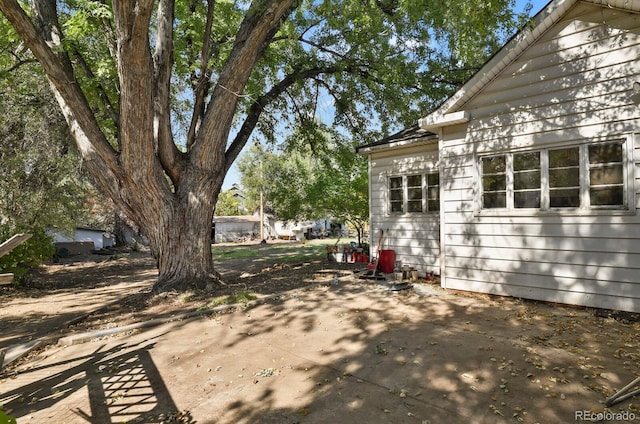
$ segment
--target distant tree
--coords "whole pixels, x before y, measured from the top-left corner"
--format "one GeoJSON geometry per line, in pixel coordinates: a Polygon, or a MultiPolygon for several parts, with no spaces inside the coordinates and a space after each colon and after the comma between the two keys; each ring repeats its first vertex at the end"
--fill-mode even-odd
{"type": "Polygon", "coordinates": [[[261,196],[262,193],[264,205],[271,209],[268,192],[272,185],[268,182],[273,176],[278,174],[280,167],[280,157],[269,148],[261,143],[253,143],[240,158],[237,165],[241,176],[240,181],[243,188],[245,207],[250,211],[255,211],[259,209],[261,196]]]}
{"type": "Polygon", "coordinates": [[[320,172],[316,183],[316,189],[310,191],[315,194],[313,201],[326,215],[348,224],[356,230],[358,237],[358,244],[362,243],[364,233],[369,221],[368,163],[366,157],[356,154],[352,151],[353,146],[346,143],[335,144],[333,155],[325,157],[321,164],[320,172]]]}
{"type": "Polygon", "coordinates": [[[295,131],[289,140],[285,141],[287,148],[278,152],[269,152],[259,145],[251,147],[247,153],[240,158],[239,165],[243,185],[254,200],[261,190],[266,203],[280,219],[302,220],[326,218],[332,218],[348,224],[356,230],[360,244],[368,221],[368,186],[367,159],[352,152],[354,142],[349,142],[337,132],[321,127],[313,135],[314,140],[304,140],[308,133],[301,131],[295,131]],[[315,145],[317,149],[311,150],[310,145],[315,145]]]}
{"type": "Polygon", "coordinates": [[[51,258],[54,252],[51,238],[46,235],[46,230],[52,226],[70,233],[87,212],[86,193],[90,188],[80,164],[68,129],[43,76],[33,64],[24,64],[11,72],[0,75],[0,110],[4,111],[0,124],[0,168],[2,175],[0,182],[0,242],[17,233],[30,233],[34,236],[24,244],[0,259],[0,271],[11,272],[20,278],[43,260],[51,258]]]}
{"type": "Polygon", "coordinates": [[[221,191],[216,204],[215,213],[216,216],[234,216],[241,215],[240,208],[240,199],[236,195],[236,191],[229,189],[231,190],[221,191]]]}
{"type": "Polygon", "coordinates": [[[276,157],[278,161],[268,164],[265,168],[264,183],[264,193],[269,205],[280,219],[287,220],[301,220],[316,219],[326,217],[323,210],[314,202],[317,197],[317,183],[321,170],[318,158],[312,155],[307,151],[294,150],[279,153],[276,157]]]}

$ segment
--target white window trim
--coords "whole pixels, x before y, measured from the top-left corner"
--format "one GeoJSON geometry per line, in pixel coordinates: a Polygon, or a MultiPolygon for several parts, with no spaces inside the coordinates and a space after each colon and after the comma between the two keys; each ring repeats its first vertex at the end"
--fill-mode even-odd
{"type": "Polygon", "coordinates": [[[475,205],[475,214],[479,216],[492,216],[571,215],[627,215],[636,213],[634,181],[634,173],[635,165],[633,156],[636,134],[629,134],[615,137],[606,137],[568,144],[566,143],[534,148],[486,152],[476,155],[474,162],[475,175],[474,184],[476,188],[475,205]],[[589,173],[588,146],[593,144],[612,143],[620,141],[623,146],[623,206],[589,206],[589,173]],[[549,167],[548,152],[552,150],[579,147],[580,161],[580,207],[572,208],[550,208],[548,171],[549,167]],[[513,155],[517,153],[540,152],[541,188],[541,208],[514,208],[513,201],[513,155]],[[507,182],[507,208],[484,209],[482,203],[483,193],[482,174],[482,158],[501,155],[506,155],[507,182]]]}
{"type": "Polygon", "coordinates": [[[386,188],[387,198],[386,207],[387,215],[402,215],[406,213],[406,200],[407,195],[406,184],[406,179],[404,175],[388,175],[386,181],[386,188]],[[392,178],[401,178],[402,204],[402,212],[395,212],[391,210],[391,206],[392,200],[390,183],[392,178]]]}
{"type": "MultiPolygon", "coordinates": [[[[399,216],[408,215],[415,216],[422,215],[439,214],[440,210],[434,211],[428,209],[428,192],[429,188],[427,175],[436,174],[441,175],[438,169],[433,170],[427,170],[420,172],[401,174],[391,174],[387,175],[386,184],[386,189],[387,197],[386,208],[387,216],[399,216]],[[408,212],[408,188],[407,177],[416,175],[421,175],[422,195],[422,212],[408,212]],[[390,180],[393,178],[402,178],[402,187],[403,199],[402,212],[392,212],[391,209],[390,180]]],[[[439,180],[438,189],[438,202],[440,207],[442,206],[441,189],[441,183],[439,180]]]]}

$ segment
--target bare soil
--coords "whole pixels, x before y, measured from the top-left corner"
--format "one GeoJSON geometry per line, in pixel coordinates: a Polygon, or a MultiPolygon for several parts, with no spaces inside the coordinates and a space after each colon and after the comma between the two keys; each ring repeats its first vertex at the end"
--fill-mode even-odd
{"type": "Polygon", "coordinates": [[[218,249],[243,247],[257,250],[255,257],[228,258],[216,261],[216,269],[221,275],[221,283],[210,290],[153,294],[151,289],[157,275],[154,259],[148,251],[134,251],[126,250],[107,255],[77,255],[46,264],[36,271],[28,283],[22,286],[0,286],[0,302],[6,305],[13,300],[11,309],[0,313],[0,347],[4,347],[6,337],[14,334],[13,343],[42,337],[89,331],[93,331],[122,326],[150,319],[166,317],[190,311],[209,309],[222,304],[235,303],[328,281],[335,276],[351,275],[366,268],[366,264],[330,263],[323,254],[301,260],[289,260],[278,251],[271,249],[274,243],[294,248],[301,242],[293,241],[273,241],[266,245],[257,243],[216,245],[218,249]],[[33,314],[33,299],[42,299],[45,312],[33,314]],[[77,294],[83,291],[87,293],[85,308],[79,308],[77,294]],[[98,294],[112,293],[107,300],[98,294]],[[16,303],[20,298],[26,301],[16,303]]]}
{"type": "Polygon", "coordinates": [[[233,296],[241,300],[248,293],[259,297],[298,288],[308,288],[259,305],[197,320],[175,320],[163,326],[136,333],[107,337],[77,346],[48,346],[10,367],[0,378],[0,404],[21,423],[149,422],[168,423],[329,423],[338,422],[451,423],[574,422],[590,413],[618,414],[605,422],[624,422],[618,415],[640,417],[640,407],[637,397],[607,408],[603,402],[640,374],[640,326],[636,315],[439,289],[437,281],[419,283],[431,295],[412,290],[389,292],[383,286],[353,277],[366,265],[329,262],[323,254],[296,259],[295,244],[287,252],[255,244],[255,255],[234,258],[234,246],[230,244],[217,265],[225,283],[213,292],[150,294],[156,274],[154,261],[147,252],[124,252],[109,256],[78,257],[43,267],[26,288],[0,287],[0,349],[27,340],[109,328],[193,310],[210,308],[233,296]]]}

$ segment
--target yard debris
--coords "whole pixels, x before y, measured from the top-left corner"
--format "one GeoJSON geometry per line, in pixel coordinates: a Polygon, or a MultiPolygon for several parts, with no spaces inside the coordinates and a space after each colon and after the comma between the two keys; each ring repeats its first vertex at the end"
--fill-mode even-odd
{"type": "Polygon", "coordinates": [[[402,282],[396,282],[394,281],[387,290],[388,291],[392,292],[406,290],[412,288],[412,285],[402,282]]]}
{"type": "Polygon", "coordinates": [[[417,283],[413,283],[413,293],[421,297],[435,296],[439,296],[443,293],[437,291],[435,288],[429,285],[425,284],[417,283]]]}
{"type": "Polygon", "coordinates": [[[165,417],[167,418],[162,419],[161,424],[190,424],[195,423],[191,414],[187,409],[183,411],[178,411],[170,413],[165,417]]]}
{"type": "Polygon", "coordinates": [[[268,368],[259,371],[254,374],[254,377],[271,377],[277,374],[279,374],[279,370],[277,370],[273,368],[268,368]]]}
{"type": "Polygon", "coordinates": [[[605,404],[608,407],[623,401],[636,395],[640,394],[640,390],[636,387],[640,384],[640,377],[634,380],[630,383],[618,391],[617,393],[606,399],[605,404]],[[629,391],[634,388],[637,390],[629,391]]]}
{"type": "Polygon", "coordinates": [[[291,269],[291,265],[290,264],[282,263],[275,263],[270,267],[264,268],[259,272],[264,273],[265,273],[273,271],[278,271],[287,269],[291,269]]]}
{"type": "Polygon", "coordinates": [[[9,239],[1,243],[0,244],[0,256],[7,254],[18,246],[26,241],[31,238],[32,234],[16,234],[9,239]]]}
{"type": "Polygon", "coordinates": [[[376,354],[385,356],[388,354],[388,350],[378,344],[378,345],[375,346],[375,350],[376,354]]]}

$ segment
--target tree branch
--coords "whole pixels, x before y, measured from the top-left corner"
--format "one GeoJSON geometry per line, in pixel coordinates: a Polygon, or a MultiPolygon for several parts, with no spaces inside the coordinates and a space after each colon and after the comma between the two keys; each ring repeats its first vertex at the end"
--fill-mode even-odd
{"type": "Polygon", "coordinates": [[[323,52],[328,53],[339,58],[343,60],[347,60],[348,62],[348,54],[342,54],[332,50],[320,44],[314,42],[310,40],[304,39],[302,36],[298,38],[300,42],[305,43],[323,52]]]}
{"type": "Polygon", "coordinates": [[[397,10],[398,6],[398,2],[397,0],[393,0],[388,2],[384,2],[380,0],[375,0],[376,5],[386,14],[390,16],[394,16],[397,10]]]}
{"type": "Polygon", "coordinates": [[[171,74],[173,62],[173,34],[174,12],[174,2],[170,0],[160,0],[157,13],[158,31],[155,51],[153,57],[154,71],[154,137],[157,144],[158,156],[165,171],[175,186],[178,184],[186,161],[182,154],[175,145],[171,128],[170,105],[171,92],[170,94],[171,74]]]}
{"type": "Polygon", "coordinates": [[[196,134],[204,116],[205,110],[205,100],[210,88],[210,76],[211,78],[209,63],[212,55],[211,46],[211,33],[216,2],[214,0],[208,0],[207,18],[205,28],[205,32],[203,36],[203,43],[200,55],[201,60],[199,74],[194,84],[194,104],[193,113],[187,137],[187,150],[189,150],[195,141],[196,134]]]}
{"type": "Polygon", "coordinates": [[[212,169],[225,163],[225,149],[239,97],[245,88],[255,64],[262,55],[278,29],[282,19],[290,13],[296,5],[293,0],[266,0],[253,2],[239,28],[234,44],[227,60],[219,75],[218,81],[214,89],[202,123],[202,130],[198,132],[190,157],[197,162],[197,166],[204,169],[212,169]]]}
{"type": "Polygon", "coordinates": [[[122,1],[115,0],[113,4],[115,26],[118,42],[118,55],[117,66],[120,79],[120,111],[121,123],[119,137],[121,144],[121,164],[135,176],[152,173],[150,168],[140,169],[140,164],[153,166],[156,155],[156,146],[154,132],[155,105],[151,101],[155,95],[153,62],[150,50],[148,33],[154,0],[122,1]],[[139,101],[140,97],[150,101],[139,101]]]}
{"type": "Polygon", "coordinates": [[[111,19],[103,18],[102,20],[103,26],[105,33],[105,37],[106,43],[110,53],[112,59],[115,63],[117,60],[117,42],[116,38],[114,34],[114,30],[111,19]]]}
{"type": "MultiPolygon", "coordinates": [[[[324,80],[315,78],[317,79],[316,80],[319,84],[323,85],[329,94],[330,95],[334,98],[335,103],[339,103],[341,100],[339,96],[335,94],[332,88],[324,80]]],[[[349,125],[353,131],[358,131],[358,128],[357,123],[353,122],[352,118],[350,115],[346,114],[345,113],[347,121],[349,125]]]]}
{"type": "Polygon", "coordinates": [[[330,74],[340,72],[340,68],[331,65],[331,66],[313,68],[305,70],[299,70],[288,75],[275,85],[266,93],[258,98],[250,107],[244,122],[233,141],[228,148],[225,154],[225,170],[228,171],[235,160],[248,141],[251,134],[255,128],[265,107],[282,94],[291,86],[297,82],[306,79],[313,78],[322,74],[330,74]]]}
{"type": "MultiPolygon", "coordinates": [[[[113,106],[106,91],[101,83],[97,83],[98,96],[102,102],[110,118],[114,122],[116,129],[119,125],[119,117],[117,112],[113,106]]],[[[87,77],[92,80],[96,80],[97,78],[90,67],[86,62],[78,50],[74,50],[73,53],[78,63],[84,72],[87,77]]]]}
{"type": "Polygon", "coordinates": [[[14,64],[8,68],[7,68],[2,71],[7,72],[12,72],[20,68],[21,66],[33,63],[37,63],[37,59],[26,59],[24,60],[16,58],[16,60],[14,64]]]}

